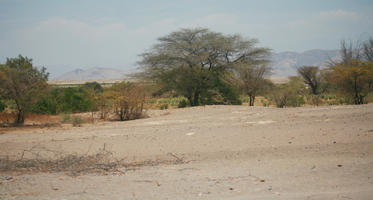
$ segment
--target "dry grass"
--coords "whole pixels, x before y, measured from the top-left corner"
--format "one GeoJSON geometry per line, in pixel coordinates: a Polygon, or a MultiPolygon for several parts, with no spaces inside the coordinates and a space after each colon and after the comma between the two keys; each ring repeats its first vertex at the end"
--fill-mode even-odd
{"type": "Polygon", "coordinates": [[[147,160],[135,162],[125,162],[125,158],[120,159],[113,157],[113,152],[106,150],[105,146],[97,153],[92,155],[64,154],[60,152],[54,152],[50,150],[43,150],[54,154],[55,159],[51,159],[41,158],[43,153],[46,153],[35,147],[28,150],[24,150],[19,159],[10,159],[8,156],[0,157],[0,172],[7,172],[14,171],[27,173],[34,172],[42,172],[46,173],[63,172],[70,176],[77,176],[90,173],[105,175],[109,173],[116,173],[123,174],[128,170],[133,170],[139,167],[149,166],[178,164],[187,163],[184,159],[174,154],[170,153],[170,159],[164,160],[159,159],[153,160],[147,160]],[[30,155],[34,158],[24,158],[26,154],[30,155]]]}
{"type": "MultiPolygon", "coordinates": [[[[25,124],[24,126],[30,126],[43,127],[47,126],[49,127],[53,125],[54,126],[58,124],[59,124],[59,116],[55,115],[36,114],[30,113],[26,115],[25,124]]],[[[16,117],[16,113],[12,112],[10,113],[6,112],[2,112],[1,114],[0,112],[0,126],[7,127],[12,126],[14,122],[16,117]]]]}

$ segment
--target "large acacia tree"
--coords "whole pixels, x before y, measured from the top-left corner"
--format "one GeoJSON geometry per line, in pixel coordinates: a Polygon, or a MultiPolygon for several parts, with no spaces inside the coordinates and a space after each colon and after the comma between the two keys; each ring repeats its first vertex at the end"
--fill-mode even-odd
{"type": "Polygon", "coordinates": [[[238,35],[225,35],[202,28],[194,29],[182,29],[172,33],[164,37],[159,38],[157,43],[148,51],[142,54],[142,59],[139,63],[144,69],[143,77],[149,78],[157,83],[167,90],[171,90],[186,97],[189,101],[190,105],[195,106],[201,102],[201,96],[213,88],[215,82],[224,82],[219,80],[225,77],[234,75],[237,71],[235,70],[237,66],[252,66],[253,63],[261,63],[267,60],[269,53],[269,49],[256,47],[258,41],[254,39],[245,39],[238,35]]]}
{"type": "Polygon", "coordinates": [[[32,59],[19,55],[17,58],[7,58],[6,65],[0,65],[0,90],[2,97],[14,101],[16,108],[17,113],[15,121],[15,124],[23,124],[25,119],[25,115],[29,112],[33,104],[37,102],[39,98],[47,86],[48,73],[47,73],[45,68],[41,68],[40,70],[32,65],[32,59]]]}

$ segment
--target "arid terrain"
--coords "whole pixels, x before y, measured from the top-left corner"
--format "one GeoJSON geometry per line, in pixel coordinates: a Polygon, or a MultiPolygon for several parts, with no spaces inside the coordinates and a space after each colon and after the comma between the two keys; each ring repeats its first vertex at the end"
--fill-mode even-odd
{"type": "Polygon", "coordinates": [[[92,172],[72,174],[67,171],[4,170],[0,172],[0,199],[139,199],[171,199],[210,199],[251,200],[278,199],[283,200],[302,199],[317,200],[315,199],[368,200],[373,199],[373,104],[354,106],[331,106],[287,108],[232,106],[209,106],[157,111],[148,111],[150,118],[124,122],[101,122],[75,127],[68,126],[39,128],[31,127],[0,129],[0,156],[12,160],[21,159],[54,159],[58,155],[93,155],[103,150],[111,152],[116,159],[122,159],[129,164],[115,172],[92,172]]]}

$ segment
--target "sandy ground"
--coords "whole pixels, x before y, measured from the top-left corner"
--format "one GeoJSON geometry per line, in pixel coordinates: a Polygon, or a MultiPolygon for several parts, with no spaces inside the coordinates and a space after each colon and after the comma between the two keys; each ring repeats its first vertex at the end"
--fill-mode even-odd
{"type": "Polygon", "coordinates": [[[0,155],[15,158],[20,155],[23,150],[33,148],[37,151],[44,152],[43,156],[52,157],[51,151],[68,153],[93,154],[103,147],[115,153],[117,158],[126,158],[127,162],[153,160],[172,160],[176,156],[188,162],[181,164],[164,164],[134,168],[123,174],[85,174],[74,178],[63,173],[33,173],[5,172],[0,173],[0,199],[160,199],[211,199],[250,200],[273,199],[287,200],[296,199],[307,199],[311,200],[322,199],[356,199],[369,200],[373,199],[373,104],[358,106],[307,107],[282,109],[274,108],[235,106],[211,106],[150,112],[151,118],[125,122],[108,122],[74,128],[69,127],[51,128],[31,128],[0,130],[0,155]]]}

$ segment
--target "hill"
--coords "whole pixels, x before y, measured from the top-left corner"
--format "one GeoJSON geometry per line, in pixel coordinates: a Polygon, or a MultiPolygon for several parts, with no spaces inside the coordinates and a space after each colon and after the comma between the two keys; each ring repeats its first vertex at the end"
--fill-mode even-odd
{"type": "Polygon", "coordinates": [[[130,71],[108,68],[99,68],[95,67],[97,68],[91,68],[86,70],[80,69],[73,70],[55,78],[53,79],[58,81],[75,80],[79,81],[94,80],[106,80],[121,79],[126,78],[130,71]]]}
{"type": "Polygon", "coordinates": [[[328,61],[331,59],[334,60],[339,59],[339,50],[310,50],[301,53],[295,52],[282,52],[273,54],[271,59],[272,61],[270,65],[273,69],[273,76],[278,77],[285,77],[289,76],[296,75],[296,68],[300,66],[308,65],[315,66],[326,66],[328,61]]]}

